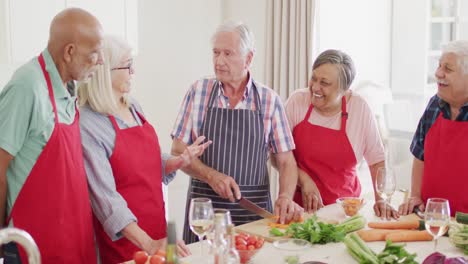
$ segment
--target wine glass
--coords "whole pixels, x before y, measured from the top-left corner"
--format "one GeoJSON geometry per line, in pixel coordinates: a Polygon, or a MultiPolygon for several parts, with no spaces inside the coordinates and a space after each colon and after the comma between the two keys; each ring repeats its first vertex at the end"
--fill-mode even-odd
{"type": "Polygon", "coordinates": [[[376,191],[379,196],[379,197],[383,199],[384,206],[383,219],[387,219],[387,205],[390,201],[391,197],[395,191],[396,189],[396,178],[395,174],[393,170],[389,168],[382,167],[378,169],[375,181],[375,187],[376,191]]]}
{"type": "Polygon", "coordinates": [[[448,229],[449,224],[450,220],[450,210],[449,203],[447,199],[439,198],[429,198],[426,205],[425,212],[425,225],[426,229],[434,238],[434,251],[436,251],[438,238],[444,234],[448,229]]]}
{"type": "Polygon", "coordinates": [[[203,246],[202,242],[205,235],[212,229],[214,221],[214,214],[211,200],[207,198],[192,198],[190,203],[189,220],[190,229],[197,235],[200,243],[200,250],[202,256],[203,254],[203,246]]]}

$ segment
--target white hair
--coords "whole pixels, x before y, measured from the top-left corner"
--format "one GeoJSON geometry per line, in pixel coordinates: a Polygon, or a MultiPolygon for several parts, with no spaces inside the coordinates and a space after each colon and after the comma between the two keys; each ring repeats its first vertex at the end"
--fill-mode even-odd
{"type": "Polygon", "coordinates": [[[458,65],[462,68],[463,72],[463,73],[468,74],[468,41],[464,40],[458,40],[450,42],[442,47],[442,53],[454,53],[457,57],[457,61],[458,65]]]}
{"type": "MultiPolygon", "coordinates": [[[[97,70],[88,82],[78,82],[78,101],[80,106],[88,104],[91,109],[102,114],[116,114],[118,107],[118,102],[115,97],[112,87],[111,69],[119,66],[119,65],[126,55],[131,54],[132,49],[128,43],[122,38],[115,36],[105,36],[104,41],[104,46],[103,55],[104,61],[103,65],[99,65],[97,70]]],[[[128,98],[124,95],[123,103],[128,106],[129,104],[128,98]]]]}
{"type": "Polygon", "coordinates": [[[213,44],[219,33],[226,32],[237,32],[240,38],[240,51],[243,56],[247,55],[248,52],[254,52],[255,50],[254,46],[255,42],[254,35],[247,26],[247,25],[242,22],[226,21],[218,27],[213,35],[212,40],[213,44]]]}

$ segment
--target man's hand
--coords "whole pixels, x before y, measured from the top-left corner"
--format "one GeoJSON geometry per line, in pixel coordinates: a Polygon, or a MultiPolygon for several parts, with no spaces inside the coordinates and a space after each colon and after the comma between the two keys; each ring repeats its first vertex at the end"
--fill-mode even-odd
{"type": "Polygon", "coordinates": [[[310,177],[301,170],[299,168],[299,180],[301,188],[303,207],[304,205],[304,210],[309,213],[312,213],[316,211],[324,206],[323,203],[320,193],[316,185],[310,177]],[[301,173],[303,173],[306,175],[301,175],[301,173]]]}
{"type": "Polygon", "coordinates": [[[292,220],[297,221],[298,221],[302,218],[304,211],[304,209],[294,202],[288,197],[284,195],[280,195],[276,201],[275,203],[274,214],[278,216],[279,216],[279,222],[282,224],[291,222],[292,220]]]}
{"type": "Polygon", "coordinates": [[[411,214],[417,206],[418,208],[419,206],[419,210],[423,212],[425,210],[425,206],[423,200],[419,197],[410,197],[406,202],[402,203],[399,207],[399,214],[404,215],[411,214]]]}
{"type": "Polygon", "coordinates": [[[392,206],[380,199],[376,201],[373,208],[376,215],[376,216],[387,219],[391,219],[392,218],[397,219],[399,218],[399,214],[392,206]]]}
{"type": "Polygon", "coordinates": [[[241,193],[238,185],[232,177],[226,175],[216,171],[214,171],[210,176],[208,182],[207,182],[216,193],[221,197],[225,199],[229,199],[231,202],[235,202],[237,200],[241,198],[241,193]]]}
{"type": "Polygon", "coordinates": [[[195,159],[202,155],[204,151],[212,142],[211,140],[204,143],[201,143],[205,140],[205,136],[201,136],[196,139],[194,143],[186,148],[178,158],[181,160],[180,168],[183,168],[189,165],[195,159]]]}
{"type": "Polygon", "coordinates": [[[184,241],[182,240],[178,240],[177,243],[177,254],[181,257],[186,257],[192,254],[188,247],[186,245],[184,241]]]}

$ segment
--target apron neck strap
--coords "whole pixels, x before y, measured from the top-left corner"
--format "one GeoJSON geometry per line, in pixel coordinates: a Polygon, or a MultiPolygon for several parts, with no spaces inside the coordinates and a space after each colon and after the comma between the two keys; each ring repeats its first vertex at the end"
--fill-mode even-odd
{"type": "MultiPolygon", "coordinates": [[[[221,85],[219,84],[222,83],[217,80],[215,80],[212,91],[211,91],[208,103],[208,108],[212,108],[215,102],[215,99],[219,91],[221,85]]],[[[253,79],[252,81],[252,92],[254,92],[255,101],[256,105],[256,108],[259,112],[262,108],[262,107],[259,93],[254,81],[253,79]]]]}
{"type": "MultiPolygon", "coordinates": [[[[344,96],[342,97],[341,116],[341,126],[340,130],[343,131],[347,130],[346,129],[346,122],[348,118],[348,114],[346,110],[346,97],[344,96]]],[[[308,121],[310,117],[313,107],[314,107],[312,103],[311,103],[307,112],[304,119],[306,121],[308,121]]]]}
{"type": "Polygon", "coordinates": [[[41,67],[41,69],[46,80],[47,85],[49,94],[49,97],[52,105],[55,118],[55,122],[57,125],[58,121],[58,117],[55,99],[54,98],[54,93],[52,84],[49,73],[47,72],[44,57],[43,59],[43,54],[41,53],[38,58],[39,63],[41,67]]]}
{"type": "Polygon", "coordinates": [[[346,122],[348,118],[348,114],[346,110],[346,96],[343,96],[342,99],[342,103],[341,124],[341,129],[339,130],[345,131],[346,129],[346,122]]]}

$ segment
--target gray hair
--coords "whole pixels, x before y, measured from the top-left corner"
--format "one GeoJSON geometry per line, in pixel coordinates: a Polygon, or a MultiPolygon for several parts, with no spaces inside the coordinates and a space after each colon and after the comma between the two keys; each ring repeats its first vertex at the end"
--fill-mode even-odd
{"type": "MultiPolygon", "coordinates": [[[[104,41],[104,48],[103,52],[104,64],[99,66],[95,74],[86,82],[78,82],[78,101],[80,106],[87,104],[94,111],[104,114],[116,114],[118,107],[118,102],[115,97],[112,86],[111,69],[119,66],[119,65],[126,55],[132,52],[130,45],[122,38],[114,36],[105,36],[104,41]]],[[[129,105],[128,97],[124,96],[123,101],[124,104],[129,105]]]]}
{"type": "Polygon", "coordinates": [[[468,74],[468,41],[464,40],[458,40],[450,42],[447,44],[442,46],[442,53],[454,53],[457,57],[457,61],[458,65],[462,68],[464,74],[468,74]]]}
{"type": "Polygon", "coordinates": [[[339,50],[330,49],[323,52],[318,56],[314,62],[313,66],[313,70],[314,70],[324,64],[330,64],[337,65],[339,69],[339,85],[341,89],[346,90],[350,88],[351,84],[355,77],[356,73],[355,67],[353,62],[350,56],[343,52],[339,50]]]}
{"type": "Polygon", "coordinates": [[[212,37],[212,44],[215,41],[219,33],[226,32],[237,32],[240,38],[240,53],[244,56],[249,52],[254,52],[255,50],[254,46],[255,42],[254,36],[250,29],[242,22],[226,21],[218,27],[212,37]]]}

